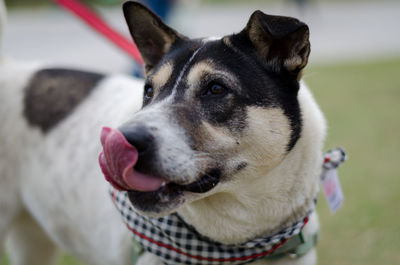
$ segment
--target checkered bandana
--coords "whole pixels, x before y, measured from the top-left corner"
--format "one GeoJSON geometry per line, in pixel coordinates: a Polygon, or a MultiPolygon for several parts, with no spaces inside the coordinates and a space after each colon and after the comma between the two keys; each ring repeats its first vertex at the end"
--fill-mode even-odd
{"type": "MultiPolygon", "coordinates": [[[[180,216],[176,214],[171,214],[165,217],[157,218],[148,218],[137,213],[131,206],[126,192],[118,191],[111,188],[110,192],[116,205],[123,217],[123,219],[129,229],[133,234],[134,239],[146,250],[161,258],[166,265],[181,264],[202,265],[228,264],[232,265],[245,264],[267,256],[286,243],[292,237],[298,234],[307,222],[312,210],[310,210],[306,217],[287,228],[273,235],[256,239],[237,245],[228,245],[215,242],[202,236],[182,220],[180,216]]],[[[311,208],[314,209],[314,203],[311,208]]]]}

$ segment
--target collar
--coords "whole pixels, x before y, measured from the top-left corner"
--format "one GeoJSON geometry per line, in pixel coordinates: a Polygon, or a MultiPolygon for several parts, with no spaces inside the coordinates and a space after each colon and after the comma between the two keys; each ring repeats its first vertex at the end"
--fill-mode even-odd
{"type": "MultiPolygon", "coordinates": [[[[275,234],[258,238],[236,245],[223,244],[218,242],[213,241],[201,235],[192,227],[183,221],[181,217],[175,213],[159,218],[150,218],[139,214],[131,207],[128,199],[127,192],[116,190],[110,186],[110,193],[116,206],[119,210],[128,229],[133,233],[132,264],[135,265],[141,254],[146,250],[161,258],[166,265],[172,265],[177,263],[195,265],[220,265],[224,264],[237,265],[245,264],[260,259],[276,260],[288,256],[295,258],[303,256],[318,243],[318,233],[305,237],[302,230],[307,223],[310,215],[314,210],[317,199],[315,198],[307,214],[300,220],[294,223],[288,227],[275,234]]],[[[336,168],[346,160],[346,154],[343,149],[338,148],[329,151],[324,154],[323,168],[336,168]]]]}
{"type": "Polygon", "coordinates": [[[134,250],[132,260],[136,263],[137,259],[144,250],[152,253],[162,259],[165,265],[181,264],[204,265],[217,265],[227,264],[234,265],[245,264],[260,259],[267,258],[277,258],[280,254],[292,253],[296,254],[297,248],[305,243],[304,237],[301,231],[308,221],[309,216],[313,211],[316,200],[314,202],[306,216],[284,229],[275,234],[254,239],[237,245],[229,244],[224,244],[213,241],[201,235],[183,220],[178,214],[174,213],[164,217],[158,218],[150,218],[137,213],[131,206],[126,192],[111,189],[110,192],[116,206],[119,210],[127,227],[132,233],[134,241],[134,250]]]}

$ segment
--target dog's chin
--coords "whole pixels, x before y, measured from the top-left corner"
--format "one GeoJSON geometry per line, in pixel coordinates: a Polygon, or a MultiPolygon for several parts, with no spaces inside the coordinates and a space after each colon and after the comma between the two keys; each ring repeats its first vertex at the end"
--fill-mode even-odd
{"type": "Polygon", "coordinates": [[[145,215],[153,217],[158,217],[166,215],[177,210],[182,205],[187,202],[189,202],[202,197],[216,187],[219,182],[220,182],[221,174],[219,170],[212,170],[197,180],[189,184],[181,185],[171,182],[164,185],[157,190],[148,192],[134,191],[128,191],[128,197],[133,207],[140,212],[145,215]]]}

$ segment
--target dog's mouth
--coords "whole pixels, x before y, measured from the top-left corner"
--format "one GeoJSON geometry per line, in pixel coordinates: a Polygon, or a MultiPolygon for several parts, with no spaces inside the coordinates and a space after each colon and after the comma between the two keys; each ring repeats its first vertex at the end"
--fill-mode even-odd
{"type": "Polygon", "coordinates": [[[149,214],[153,216],[159,216],[175,210],[189,198],[185,196],[185,192],[189,192],[192,194],[201,194],[211,190],[217,185],[220,179],[220,174],[217,169],[206,174],[198,180],[189,184],[182,185],[172,182],[166,182],[161,187],[156,190],[147,192],[134,190],[128,190],[128,197],[132,205],[138,210],[145,214],[149,214]]]}
{"type": "Polygon", "coordinates": [[[119,190],[128,191],[130,196],[139,196],[143,198],[157,197],[166,199],[173,194],[178,195],[184,192],[203,193],[207,192],[214,188],[219,183],[221,174],[218,169],[214,169],[207,172],[202,177],[191,183],[178,183],[164,178],[141,173],[134,168],[138,160],[139,154],[135,147],[129,143],[119,130],[105,127],[102,131],[101,138],[101,142],[103,146],[103,150],[99,157],[100,166],[107,181],[115,188],[119,190]]]}
{"type": "Polygon", "coordinates": [[[154,191],[143,192],[139,191],[131,190],[128,191],[128,196],[132,204],[135,208],[144,212],[151,213],[149,212],[158,213],[168,211],[174,209],[185,201],[184,192],[199,193],[204,193],[214,188],[218,184],[219,180],[219,173],[213,172],[214,173],[207,174],[203,177],[196,181],[192,183],[185,185],[181,185],[171,182],[168,183],[162,186],[158,189],[154,191]]]}

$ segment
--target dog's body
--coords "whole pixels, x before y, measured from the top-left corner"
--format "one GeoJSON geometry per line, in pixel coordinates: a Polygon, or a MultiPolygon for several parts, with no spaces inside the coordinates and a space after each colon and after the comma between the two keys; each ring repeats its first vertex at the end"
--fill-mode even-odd
{"type": "MultiPolygon", "coordinates": [[[[138,191],[128,193],[133,205],[145,215],[160,216],[176,211],[201,234],[219,242],[230,244],[240,243],[258,236],[273,233],[304,216],[317,192],[322,157],[321,152],[325,130],[324,118],[306,86],[302,83],[298,92],[275,92],[283,86],[295,88],[299,72],[305,65],[308,54],[301,45],[298,59],[290,50],[290,56],[282,63],[292,80],[287,84],[282,80],[279,62],[268,68],[268,80],[273,83],[266,94],[258,91],[266,81],[255,77],[264,71],[262,62],[249,66],[257,52],[245,58],[243,38],[248,33],[255,47],[260,38],[252,39],[260,14],[255,15],[241,34],[216,40],[187,40],[164,25],[140,6],[131,7],[126,4],[125,13],[129,23],[147,23],[148,17],[153,20],[153,35],[162,35],[162,48],[147,50],[140,37],[147,32],[132,32],[146,62],[147,76],[144,106],[142,111],[143,84],[134,78],[119,76],[107,76],[68,70],[42,70],[48,66],[12,62],[1,57],[0,74],[0,116],[2,124],[0,128],[0,246],[7,240],[13,264],[53,264],[59,248],[92,265],[129,264],[131,234],[123,223],[107,192],[108,185],[101,176],[97,161],[101,148],[98,138],[102,126],[119,127],[124,136],[139,150],[137,127],[149,129],[158,156],[146,157],[154,168],[148,169],[148,162],[140,158],[135,167],[157,182],[162,177],[162,188],[151,188],[147,182],[139,187],[136,179],[129,183],[125,179],[110,179],[120,188],[138,187],[138,191]],[[207,88],[205,93],[196,91],[208,79],[218,79],[218,84],[207,88]],[[239,53],[243,69],[237,67],[238,61],[230,62],[229,55],[239,53]],[[248,87],[243,86],[243,75],[252,76],[248,87]],[[158,199],[148,198],[146,194],[155,194],[158,199]],[[286,105],[281,100],[292,101],[297,100],[286,105]],[[216,99],[224,104],[216,106],[216,99]],[[255,89],[253,94],[246,90],[255,89]]],[[[315,264],[315,250],[311,250],[305,256],[295,259],[288,258],[279,259],[278,264],[315,264]]],[[[319,230],[317,217],[314,212],[303,231],[307,235],[319,230]]],[[[155,256],[146,252],[139,261],[139,265],[164,264],[155,256]]],[[[276,263],[264,260],[258,260],[250,264],[258,265],[276,263]]]]}

